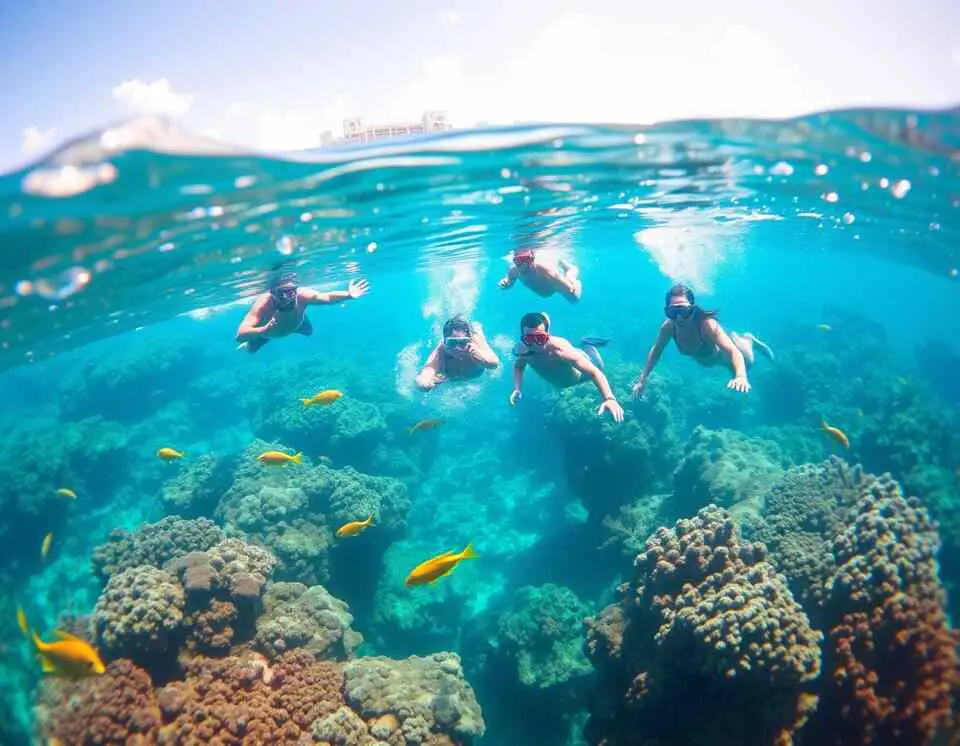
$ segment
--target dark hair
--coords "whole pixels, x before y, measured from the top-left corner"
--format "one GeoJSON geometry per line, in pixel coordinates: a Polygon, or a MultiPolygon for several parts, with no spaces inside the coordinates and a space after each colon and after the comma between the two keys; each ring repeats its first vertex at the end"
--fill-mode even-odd
{"type": "Polygon", "coordinates": [[[543,312],[532,312],[524,315],[521,320],[520,325],[521,334],[525,328],[535,328],[543,324],[545,328],[549,333],[550,322],[548,317],[543,312]]]}
{"type": "Polygon", "coordinates": [[[269,289],[272,291],[288,283],[298,284],[298,278],[296,272],[290,271],[281,271],[273,274],[269,280],[269,289]]]}
{"type": "Polygon", "coordinates": [[[693,291],[687,286],[681,283],[672,286],[665,296],[665,307],[670,305],[671,298],[680,296],[684,297],[694,309],[693,314],[695,319],[699,322],[708,319],[715,319],[718,315],[718,311],[704,309],[697,305],[693,291]]]}
{"type": "Polygon", "coordinates": [[[459,314],[446,321],[443,327],[443,337],[450,337],[454,331],[464,331],[468,336],[472,334],[472,327],[469,321],[459,314]]]}

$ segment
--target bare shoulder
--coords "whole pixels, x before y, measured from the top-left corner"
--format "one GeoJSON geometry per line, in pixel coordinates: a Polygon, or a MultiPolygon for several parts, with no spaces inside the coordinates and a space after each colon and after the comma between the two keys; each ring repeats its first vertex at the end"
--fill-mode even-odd
{"type": "Polygon", "coordinates": [[[581,352],[566,338],[551,336],[550,339],[551,351],[556,355],[560,357],[570,358],[577,357],[581,352]]]}
{"type": "Polygon", "coordinates": [[[724,333],[722,327],[716,318],[705,318],[701,324],[701,328],[705,335],[715,338],[724,333]]]}

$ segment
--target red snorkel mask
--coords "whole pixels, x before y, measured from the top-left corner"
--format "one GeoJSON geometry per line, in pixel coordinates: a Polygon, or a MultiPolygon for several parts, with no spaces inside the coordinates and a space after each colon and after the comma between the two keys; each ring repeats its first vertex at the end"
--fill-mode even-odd
{"type": "Polygon", "coordinates": [[[548,332],[539,330],[524,334],[523,333],[521,339],[524,344],[530,346],[544,346],[549,340],[550,336],[548,332]]]}
{"type": "Polygon", "coordinates": [[[522,250],[522,251],[514,253],[513,260],[516,266],[531,266],[534,261],[534,252],[531,250],[522,250]]]}

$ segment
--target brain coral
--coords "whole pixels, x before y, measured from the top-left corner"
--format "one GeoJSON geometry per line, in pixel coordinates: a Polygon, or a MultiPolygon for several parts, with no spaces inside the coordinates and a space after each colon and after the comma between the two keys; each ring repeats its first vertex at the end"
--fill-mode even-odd
{"type": "Polygon", "coordinates": [[[96,548],[93,553],[93,567],[97,575],[105,582],[113,573],[141,565],[163,566],[166,562],[190,552],[206,550],[224,538],[223,533],[212,521],[204,518],[186,519],[175,516],[168,516],[155,523],[143,525],[132,533],[119,529],[112,532],[107,543],[96,548]]]}
{"type": "Polygon", "coordinates": [[[113,657],[129,657],[139,661],[146,655],[163,653],[176,647],[183,619],[185,595],[175,576],[149,565],[144,565],[119,572],[112,576],[96,603],[93,620],[97,641],[107,655],[113,657]]]}
{"type": "Polygon", "coordinates": [[[660,528],[646,543],[645,551],[638,556],[633,580],[621,588],[621,601],[590,624],[587,653],[599,671],[604,692],[594,703],[587,734],[594,744],[762,744],[789,737],[811,706],[802,686],[819,674],[820,634],[810,628],[806,615],[790,594],[785,581],[764,558],[763,546],[741,541],[729,513],[710,504],[691,519],[680,519],[671,530],[660,528]],[[679,709],[670,703],[678,692],[698,692],[679,709]],[[765,705],[756,717],[743,718],[743,712],[756,711],[758,701],[765,705]]]}
{"type": "Polygon", "coordinates": [[[264,598],[265,612],[258,620],[254,645],[272,659],[291,649],[303,648],[320,659],[344,659],[352,655],[353,649],[362,642],[362,636],[350,628],[353,618],[344,602],[334,597],[321,586],[308,587],[299,583],[277,582],[269,585],[264,598]]]}

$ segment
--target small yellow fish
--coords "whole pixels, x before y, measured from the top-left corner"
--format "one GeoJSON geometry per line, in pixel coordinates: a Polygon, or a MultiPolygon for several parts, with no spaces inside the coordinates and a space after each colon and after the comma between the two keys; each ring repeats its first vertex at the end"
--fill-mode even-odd
{"type": "Polygon", "coordinates": [[[336,532],[336,537],[351,537],[359,534],[372,524],[373,517],[371,514],[365,521],[355,521],[347,523],[339,528],[336,532]]]}
{"type": "Polygon", "coordinates": [[[320,392],[309,398],[300,399],[306,407],[316,405],[329,406],[343,396],[343,392],[335,389],[328,389],[320,392]]]}
{"type": "Polygon", "coordinates": [[[845,448],[849,448],[849,440],[846,434],[838,428],[828,425],[825,420],[821,418],[821,428],[845,448]]]}
{"type": "Polygon", "coordinates": [[[43,672],[74,679],[104,673],[105,667],[96,650],[87,642],[64,631],[57,630],[58,641],[47,643],[40,639],[36,632],[30,630],[23,608],[18,608],[17,615],[18,625],[25,637],[32,640],[36,651],[39,656],[43,672]]]}
{"type": "Polygon", "coordinates": [[[271,465],[282,465],[288,463],[302,464],[302,454],[299,452],[292,456],[281,451],[271,450],[260,454],[257,458],[262,464],[271,465]]]}
{"type": "Polygon", "coordinates": [[[444,424],[445,420],[441,418],[427,418],[418,422],[409,429],[409,434],[430,430],[434,429],[444,424]]]}
{"type": "Polygon", "coordinates": [[[41,557],[45,559],[49,552],[51,545],[54,533],[50,532],[46,534],[42,542],[41,551],[41,557]]]}
{"type": "Polygon", "coordinates": [[[447,575],[463,560],[477,558],[470,543],[461,553],[449,551],[432,558],[422,563],[412,570],[405,580],[404,585],[410,587],[433,583],[438,579],[447,575]]]}
{"type": "Polygon", "coordinates": [[[180,452],[172,448],[165,447],[159,449],[156,454],[160,458],[167,461],[177,460],[182,458],[186,455],[185,452],[180,452]]]}
{"type": "Polygon", "coordinates": [[[819,330],[824,332],[828,332],[832,331],[832,327],[828,324],[822,323],[821,324],[817,324],[815,328],[819,330]]]}
{"type": "Polygon", "coordinates": [[[60,488],[56,490],[56,494],[61,497],[72,499],[76,499],[77,497],[76,493],[72,490],[68,488],[60,488]]]}

